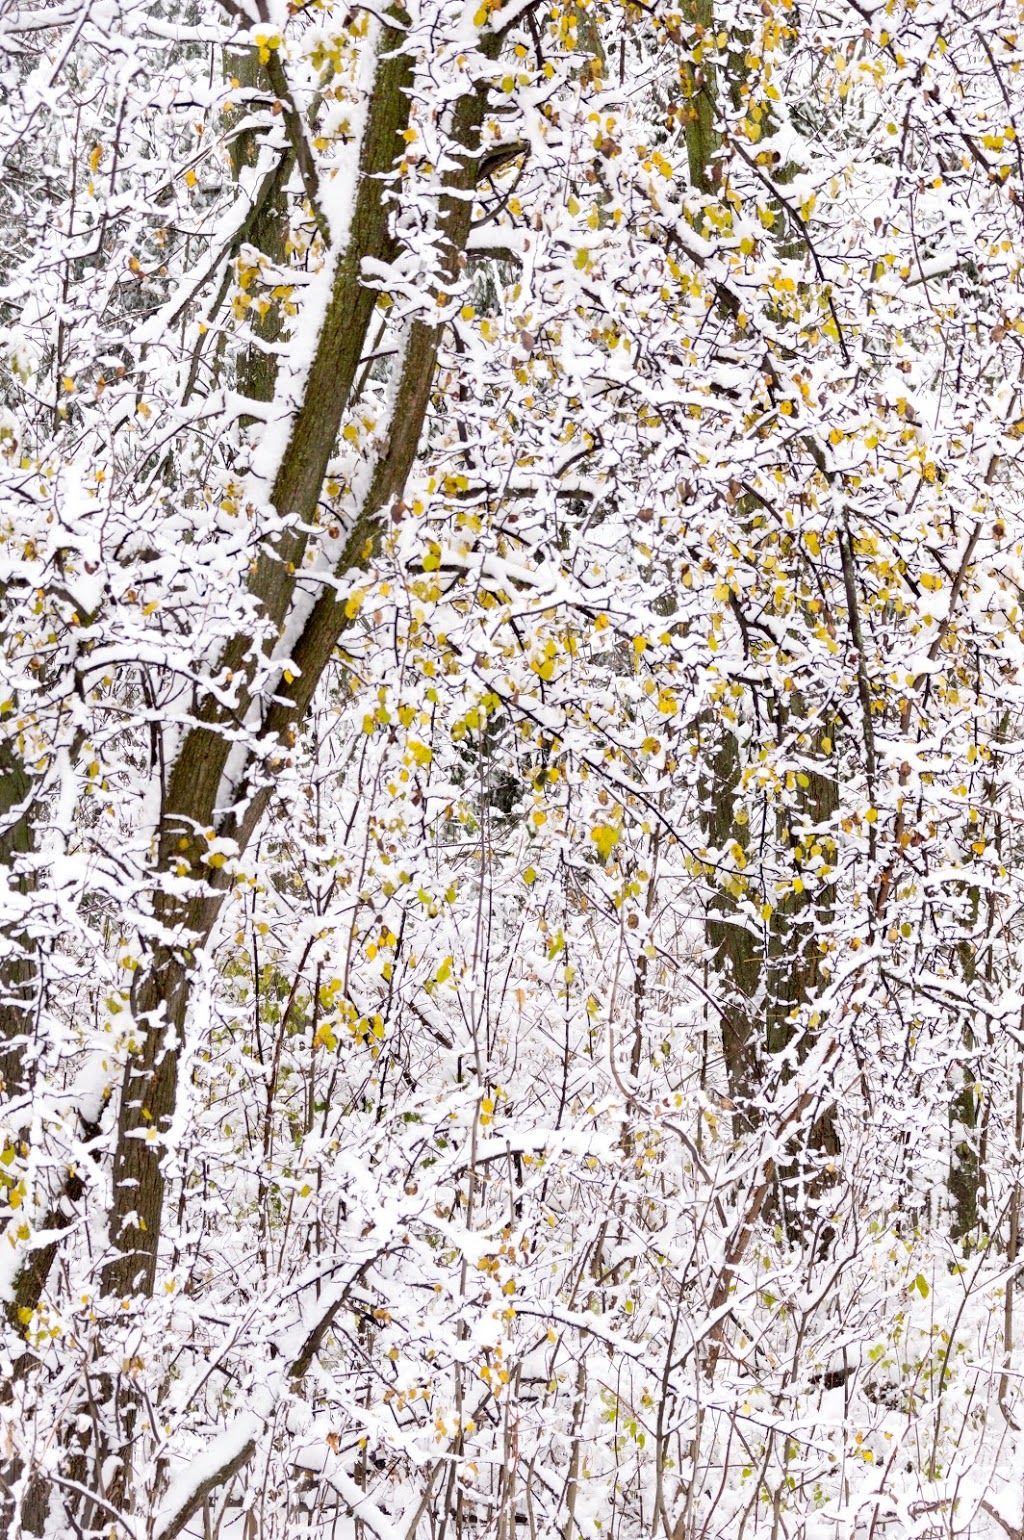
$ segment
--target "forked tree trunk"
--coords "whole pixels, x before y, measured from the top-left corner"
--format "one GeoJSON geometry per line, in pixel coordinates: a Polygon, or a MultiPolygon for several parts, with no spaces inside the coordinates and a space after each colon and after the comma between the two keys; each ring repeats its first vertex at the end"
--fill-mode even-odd
{"type": "MultiPolygon", "coordinates": [[[[166,1196],[165,1142],[177,1107],[179,1064],[188,1029],[188,1007],[196,953],[207,942],[231,880],[205,863],[207,829],[234,840],[244,852],[267,808],[274,766],[282,763],[349,618],[334,588],[326,584],[290,649],[292,683],[280,682],[254,733],[246,764],[229,789],[225,779],[235,726],[253,707],[254,639],[240,633],[225,648],[218,665],[240,680],[234,711],[226,712],[211,696],[202,702],[165,783],[154,880],[154,917],[167,941],[152,950],[137,975],[131,1003],[136,1034],[124,1074],[118,1110],[112,1202],[108,1218],[109,1254],[101,1276],[105,1294],[118,1298],[151,1295],[156,1284],[166,1196]],[[161,876],[184,868],[194,883],[194,897],[185,901],[162,890],[161,876]],[[223,800],[244,810],[222,813],[223,800]]],[[[399,253],[392,230],[393,168],[402,150],[410,113],[413,61],[400,51],[405,31],[384,27],[379,38],[375,77],[368,101],[354,211],[312,363],[271,494],[275,510],[298,518],[260,557],[248,582],[274,636],[281,636],[289,620],[312,522],[345,412],[350,407],[378,297],[362,280],[365,258],[387,263],[399,253]]],[[[398,362],[390,429],[337,565],[338,576],[368,564],[380,538],[383,512],[402,493],[419,444],[433,384],[442,326],[407,322],[398,362]]],[[[457,280],[470,228],[486,93],[475,89],[454,107],[452,138],[463,154],[452,157],[438,211],[443,241],[442,282],[457,280]]],[[[247,231],[273,263],[283,256],[284,173],[247,231]]],[[[274,363],[257,347],[242,361],[239,385],[253,399],[271,400],[277,378],[274,363]]],[[[59,1247],[59,1241],[34,1255],[18,1282],[19,1307],[31,1309],[40,1300],[59,1247]]],[[[118,1408],[123,1434],[119,1470],[105,1490],[115,1508],[129,1499],[133,1406],[118,1408]]],[[[4,1023],[20,1029],[20,1000],[32,990],[31,961],[24,976],[9,967],[3,980],[4,1023]]],[[[0,793],[11,808],[24,800],[21,781],[6,763],[0,766],[0,793]]],[[[7,864],[29,832],[27,815],[8,832],[0,856],[7,864]]],[[[261,322],[262,342],[280,340],[279,317],[261,322]]],[[[491,33],[480,46],[495,58],[501,37],[491,33]]],[[[96,1450],[93,1463],[111,1452],[96,1450]]]]}
{"type": "MultiPolygon", "coordinates": [[[[110,1236],[113,1253],[104,1271],[104,1290],[117,1296],[153,1291],[164,1204],[163,1140],[176,1106],[178,1062],[186,1026],[192,957],[208,937],[229,884],[202,864],[207,847],[200,831],[211,827],[246,849],[270,797],[265,767],[287,754],[287,735],[299,726],[347,621],[344,603],[326,586],[292,648],[295,682],[279,685],[244,774],[257,784],[241,817],[218,812],[229,751],[228,720],[212,699],[200,710],[200,722],[188,733],[170,777],[162,826],[162,869],[183,863],[207,891],[183,909],[170,899],[158,898],[158,918],[182,936],[181,949],[153,959],[139,982],[134,1008],[144,1039],[127,1067],[121,1103],[110,1236]]],[[[361,281],[364,257],[390,261],[398,248],[389,230],[388,179],[408,122],[412,68],[396,31],[382,34],[361,159],[361,175],[348,247],[342,255],[317,349],[272,494],[276,509],[312,520],[353,387],[376,302],[376,292],[361,281]]],[[[440,328],[414,322],[406,341],[389,438],[338,565],[339,574],[366,564],[380,534],[382,510],[402,491],[416,452],[432,386],[440,328]]],[[[280,536],[274,554],[262,556],[251,584],[278,635],[286,624],[308,536],[297,530],[280,536]]],[[[451,176],[441,211],[451,277],[468,236],[472,201],[460,195],[474,186],[475,164],[469,156],[451,176]]],[[[458,104],[454,138],[473,151],[485,101],[477,93],[458,104]]],[[[228,646],[222,664],[251,678],[251,640],[242,635],[228,646]]],[[[249,705],[244,686],[236,716],[249,705]]]]}

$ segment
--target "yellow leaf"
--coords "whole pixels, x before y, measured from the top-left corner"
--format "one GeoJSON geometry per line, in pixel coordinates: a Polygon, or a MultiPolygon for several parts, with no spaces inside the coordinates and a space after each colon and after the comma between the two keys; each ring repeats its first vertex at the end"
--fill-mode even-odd
{"type": "Polygon", "coordinates": [[[619,839],[619,831],[612,825],[599,824],[591,830],[590,838],[594,843],[603,861],[607,863],[619,839]]]}

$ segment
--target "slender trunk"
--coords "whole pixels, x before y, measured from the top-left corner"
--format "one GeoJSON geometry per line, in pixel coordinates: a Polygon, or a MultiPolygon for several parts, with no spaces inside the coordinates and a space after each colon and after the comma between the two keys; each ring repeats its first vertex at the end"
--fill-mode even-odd
{"type": "MultiPolygon", "coordinates": [[[[277,271],[286,266],[289,225],[289,202],[287,186],[294,163],[294,153],[284,152],[272,174],[266,197],[259,202],[247,234],[248,242],[263,256],[269,270],[269,283],[262,272],[255,281],[251,314],[252,340],[236,363],[236,386],[241,395],[257,402],[272,402],[276,391],[279,362],[277,346],[286,336],[286,319],[282,301],[273,294],[282,280],[277,271]]],[[[256,50],[248,49],[228,57],[230,72],[243,88],[273,89],[256,50]]],[[[260,139],[252,129],[237,134],[231,142],[231,164],[235,177],[259,160],[260,139]]],[[[244,431],[259,419],[244,415],[239,422],[244,431]]]]}
{"type": "MultiPolygon", "coordinates": [[[[964,1027],[963,1043],[967,1061],[960,1070],[961,1084],[954,1094],[949,1109],[951,1152],[948,1184],[953,1207],[951,1237],[968,1245],[979,1221],[980,1162],[978,1137],[979,1127],[976,1075],[972,1062],[975,1046],[973,1031],[968,1027],[964,1027]]],[[[978,976],[973,942],[966,940],[957,948],[965,985],[970,994],[978,976]]],[[[976,929],[980,906],[980,893],[978,887],[972,887],[969,894],[971,929],[976,929]]]]}
{"type": "MultiPolygon", "coordinates": [[[[766,976],[767,1044],[769,1057],[780,1064],[780,1082],[788,1083],[808,1056],[820,1033],[813,1006],[821,981],[821,954],[819,939],[832,922],[835,902],[835,885],[825,885],[817,892],[817,879],[809,872],[799,892],[795,886],[782,898],[771,917],[766,976]],[[811,1024],[799,1017],[809,1010],[811,1024]]],[[[796,1135],[788,1158],[778,1163],[778,1201],[789,1233],[795,1236],[812,1228],[813,1218],[804,1212],[808,1201],[818,1198],[834,1183],[840,1149],[835,1103],[826,1087],[821,1087],[809,1129],[796,1135]]],[[[838,785],[834,775],[825,768],[806,771],[807,782],[800,799],[800,828],[791,831],[793,865],[797,874],[823,852],[831,855],[831,837],[826,831],[839,806],[838,785]]],[[[823,763],[822,732],[817,732],[809,748],[815,760],[823,763]]],[[[803,714],[803,703],[795,698],[793,708],[803,714]]]]}
{"type": "Polygon", "coordinates": [[[587,1382],[585,1348],[585,1336],[581,1333],[580,1352],[581,1356],[578,1364],[573,1409],[572,1445],[566,1491],[566,1520],[561,1540],[573,1540],[574,1532],[578,1530],[576,1515],[582,1459],[583,1422],[586,1403],[587,1382]]]}

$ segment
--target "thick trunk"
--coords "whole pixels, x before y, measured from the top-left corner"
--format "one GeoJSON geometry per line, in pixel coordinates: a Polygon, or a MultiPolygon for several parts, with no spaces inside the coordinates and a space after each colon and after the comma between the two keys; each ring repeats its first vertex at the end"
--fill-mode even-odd
{"type": "MultiPolygon", "coordinates": [[[[141,1040],[126,1065],[120,1106],[113,1200],[109,1226],[112,1254],[103,1272],[104,1291],[119,1296],[153,1292],[166,1186],[161,1167],[165,1138],[176,1108],[178,1063],[182,1048],[193,950],[205,942],[224,898],[203,859],[207,849],[203,831],[210,829],[237,838],[243,831],[217,815],[231,745],[223,708],[210,697],[200,706],[199,723],[187,734],[168,781],[160,837],[159,868],[185,870],[211,894],[185,906],[157,898],[158,919],[181,938],[180,946],[150,960],[133,1002],[141,1040]]],[[[350,395],[376,295],[359,281],[364,256],[387,257],[391,248],[385,194],[409,110],[410,61],[401,56],[386,57],[401,41],[397,33],[385,30],[360,160],[360,179],[349,245],[339,260],[336,280],[307,386],[273,492],[274,507],[308,521],[313,514],[350,395]]],[[[282,633],[308,537],[294,529],[278,538],[275,550],[262,553],[250,583],[275,634],[282,633]]],[[[239,634],[227,647],[220,664],[243,678],[233,717],[245,717],[251,705],[253,638],[239,634]]],[[[266,360],[255,349],[242,364],[249,391],[263,393],[273,383],[266,360]]],[[[282,243],[270,213],[264,234],[275,248],[282,243]]]]}
{"type": "MultiPolygon", "coordinates": [[[[758,1122],[754,1101],[762,1085],[764,1050],[762,987],[763,944],[743,912],[739,897],[721,883],[709,900],[705,930],[722,996],[719,1004],[724,1059],[730,1098],[733,1104],[733,1133],[738,1139],[758,1122]]],[[[711,773],[706,782],[703,826],[710,845],[722,852],[735,843],[745,853],[749,839],[749,823],[736,820],[741,771],[740,747],[735,733],[725,731],[711,761],[711,773]]]]}
{"type": "MultiPolygon", "coordinates": [[[[949,1112],[951,1153],[948,1183],[953,1209],[950,1231],[952,1239],[962,1242],[969,1250],[970,1239],[979,1225],[980,1209],[981,1166],[979,1144],[979,1099],[977,1093],[977,1075],[971,1062],[975,1049],[974,1036],[969,1027],[964,1028],[964,1051],[967,1061],[961,1069],[962,1081],[951,1102],[949,1112]]],[[[977,967],[975,949],[972,941],[963,941],[957,950],[965,984],[969,993],[977,983],[977,967]]],[[[976,929],[980,910],[980,893],[978,887],[971,887],[969,897],[972,929],[976,929]]]]}
{"type": "MultiPolygon", "coordinates": [[[[720,864],[704,927],[717,980],[724,1061],[736,1138],[761,1124],[757,1100],[775,1074],[784,1085],[808,1056],[818,1034],[800,1026],[800,1014],[813,1003],[820,984],[819,936],[831,919],[834,900],[831,886],[816,895],[812,876],[778,902],[771,916],[766,940],[758,934],[749,910],[748,880],[735,853],[747,858],[751,846],[749,813],[742,805],[742,751],[736,734],[726,728],[710,758],[710,774],[704,779],[702,826],[720,864]]],[[[839,1145],[835,1106],[828,1088],[822,1089],[809,1130],[794,1137],[789,1158],[778,1163],[777,1174],[779,1206],[792,1232],[805,1228],[796,1211],[806,1196],[818,1197],[832,1182],[839,1145]]],[[[823,829],[839,805],[837,781],[824,769],[808,773],[799,811],[791,822],[803,825],[804,834],[794,834],[793,863],[796,873],[819,852],[809,848],[828,838],[823,829]]],[[[820,734],[812,752],[821,758],[820,734]]]]}
{"type": "MultiPolygon", "coordinates": [[[[291,649],[293,683],[280,685],[262,720],[242,778],[256,781],[241,815],[218,816],[218,803],[231,742],[222,710],[210,700],[200,710],[201,724],[188,733],[169,781],[159,849],[162,869],[182,868],[206,885],[206,895],[185,908],[158,899],[158,918],[181,937],[180,948],[164,952],[150,963],[138,986],[134,1008],[142,1039],[127,1065],[122,1093],[109,1232],[112,1252],[103,1274],[105,1293],[121,1296],[153,1291],[166,1188],[160,1165],[176,1104],[178,1061],[184,1037],[192,958],[208,937],[227,889],[202,862],[207,848],[201,831],[213,827],[245,849],[269,801],[270,787],[262,766],[287,752],[288,737],[299,726],[347,621],[344,601],[326,584],[291,649]]],[[[272,497],[277,510],[312,519],[356,376],[377,297],[360,279],[365,256],[390,261],[397,249],[389,230],[388,177],[408,122],[411,61],[392,52],[401,42],[399,33],[384,31],[361,157],[361,175],[349,243],[339,262],[330,304],[272,497]]],[[[388,440],[337,567],[339,575],[366,564],[380,535],[382,510],[402,491],[415,456],[431,392],[441,328],[414,321],[406,341],[388,440]]],[[[274,554],[261,556],[252,584],[276,633],[286,622],[307,537],[298,531],[283,535],[274,554]]],[[[476,164],[469,153],[450,175],[439,213],[446,240],[447,277],[455,277],[470,225],[476,164]]],[[[468,152],[474,151],[485,102],[478,92],[461,100],[455,114],[454,139],[468,152]]],[[[224,667],[251,670],[251,641],[239,636],[227,648],[224,667]]],[[[250,707],[245,688],[233,719],[250,707]]]]}
{"type": "MultiPolygon", "coordinates": [[[[706,193],[711,191],[714,173],[713,158],[719,142],[715,127],[715,81],[713,71],[710,79],[700,66],[684,63],[681,72],[682,91],[688,100],[685,133],[690,181],[694,188],[706,193]]],[[[682,11],[685,25],[695,45],[705,44],[714,33],[715,21],[713,0],[684,0],[682,11]]]]}
{"type": "MultiPolygon", "coordinates": [[[[776,1064],[783,1083],[806,1058],[815,1038],[803,1030],[794,1045],[800,1013],[814,998],[819,981],[818,929],[831,917],[832,889],[813,897],[813,879],[800,892],[794,888],[773,910],[767,935],[760,934],[749,909],[750,892],[743,868],[751,841],[747,810],[741,809],[742,751],[738,735],[724,727],[702,787],[702,827],[720,862],[704,928],[719,985],[718,998],[726,1075],[733,1112],[733,1133],[738,1138],[761,1123],[757,1103],[776,1064]]],[[[794,1207],[803,1205],[805,1192],[815,1197],[832,1179],[839,1147],[834,1104],[827,1090],[818,1099],[817,1112],[808,1134],[797,1134],[790,1143],[791,1157],[776,1168],[776,1192],[786,1224],[795,1231],[803,1227],[794,1207]]],[[[683,69],[683,91],[688,99],[685,134],[691,183],[700,193],[711,194],[717,183],[716,77],[689,63],[683,69]]],[[[824,770],[810,774],[800,810],[803,824],[825,824],[839,805],[836,781],[824,770]]],[[[695,41],[701,44],[715,32],[714,0],[687,0],[683,15],[695,41]]],[[[745,55],[731,52],[726,80],[734,109],[739,105],[745,55]]],[[[802,703],[794,697],[787,714],[802,713],[802,703]]],[[[810,752],[821,759],[820,733],[810,752]]],[[[746,35],[735,34],[732,46],[743,46],[746,35]]],[[[739,503],[737,511],[742,519],[752,510],[739,503]]],[[[804,853],[794,852],[798,869],[804,853]]]]}
{"type": "MultiPolygon", "coordinates": [[[[27,1089],[26,1050],[31,1034],[37,975],[31,939],[16,927],[5,926],[0,937],[0,1076],[0,1092],[7,1101],[24,1096],[27,1089]]],[[[28,891],[30,879],[27,873],[17,871],[18,857],[30,854],[32,847],[31,805],[32,783],[16,750],[8,737],[0,741],[0,867],[4,867],[8,887],[23,897],[28,891]]]]}

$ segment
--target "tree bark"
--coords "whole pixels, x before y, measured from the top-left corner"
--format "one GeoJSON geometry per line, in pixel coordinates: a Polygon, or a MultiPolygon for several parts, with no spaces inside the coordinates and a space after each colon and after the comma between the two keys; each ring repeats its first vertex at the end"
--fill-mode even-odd
{"type": "MultiPolygon", "coordinates": [[[[201,831],[213,828],[245,850],[270,800],[272,763],[287,753],[289,737],[298,729],[348,618],[334,588],[325,584],[291,650],[293,682],[280,684],[265,711],[240,782],[250,787],[243,812],[219,813],[233,726],[251,707],[252,639],[240,634],[226,648],[221,667],[242,673],[243,683],[231,718],[210,698],[202,705],[170,775],[159,839],[160,870],[186,868],[203,890],[188,905],[157,892],[155,912],[164,929],[181,937],[180,945],[158,951],[141,976],[133,1004],[142,1042],[128,1059],[121,1098],[109,1234],[112,1251],[103,1273],[104,1292],[120,1297],[153,1292],[166,1189],[161,1160],[177,1100],[178,1062],[184,1039],[192,963],[211,930],[230,883],[202,862],[208,845],[201,831]]],[[[272,495],[273,507],[308,524],[315,512],[376,305],[376,292],[362,280],[364,258],[391,261],[399,249],[390,228],[388,188],[409,115],[412,62],[399,51],[403,34],[385,28],[378,49],[378,67],[360,159],[360,178],[348,244],[340,258],[323,328],[272,495]]],[[[338,576],[367,564],[381,535],[381,511],[401,492],[415,457],[430,396],[442,327],[415,320],[409,328],[388,439],[337,566],[338,576]]],[[[476,91],[460,100],[454,115],[453,138],[466,152],[448,177],[439,210],[448,280],[454,279],[469,230],[476,173],[475,149],[486,100],[476,91]]],[[[277,636],[288,618],[309,536],[299,528],[280,536],[272,553],[261,555],[250,584],[277,636]]],[[[491,34],[485,44],[496,54],[500,39],[491,34]]]]}
{"type": "MultiPolygon", "coordinates": [[[[2,934],[5,955],[0,960],[0,1093],[10,1100],[23,1096],[28,1088],[24,1054],[31,1034],[33,1006],[36,997],[37,973],[32,942],[25,932],[5,925],[2,934]]],[[[12,742],[6,737],[0,739],[0,865],[6,873],[9,887],[22,896],[28,895],[31,879],[26,871],[17,871],[18,857],[30,855],[32,848],[32,782],[12,742]]]]}

